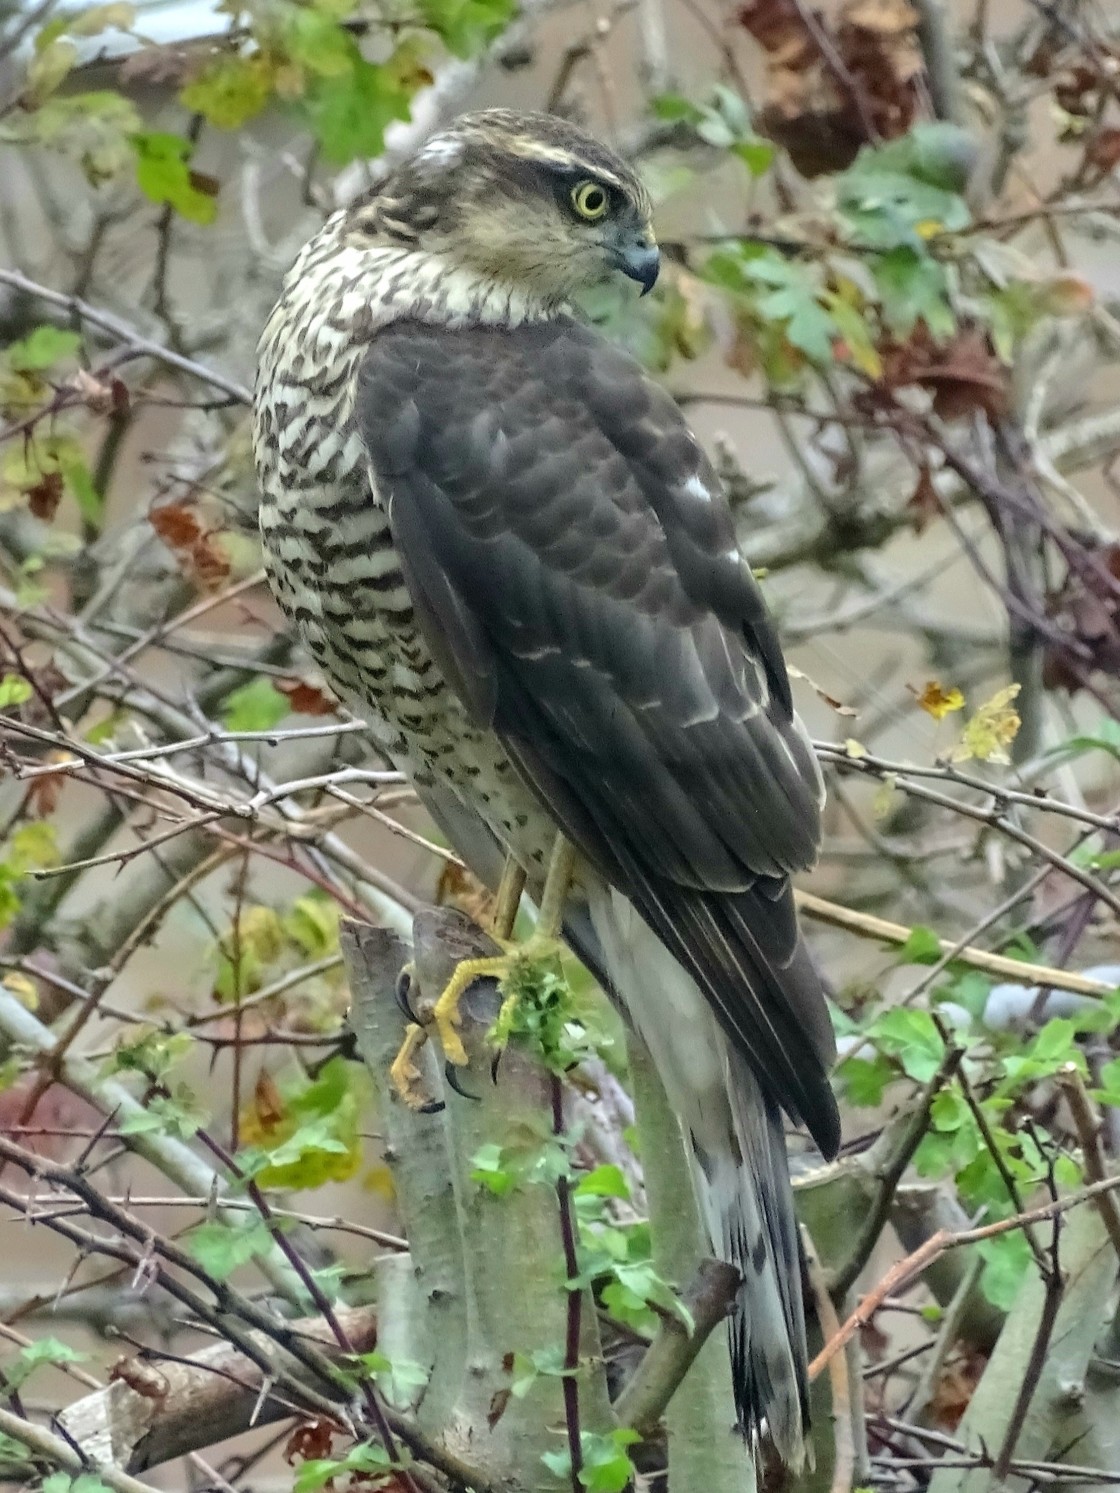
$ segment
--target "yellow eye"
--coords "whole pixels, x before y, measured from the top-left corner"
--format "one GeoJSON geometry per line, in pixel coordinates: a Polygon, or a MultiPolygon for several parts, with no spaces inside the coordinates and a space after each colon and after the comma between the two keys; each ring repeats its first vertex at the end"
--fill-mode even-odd
{"type": "Polygon", "coordinates": [[[570,200],[576,213],[585,220],[592,221],[602,218],[608,210],[609,200],[606,190],[599,184],[593,181],[583,181],[573,188],[570,200]]]}

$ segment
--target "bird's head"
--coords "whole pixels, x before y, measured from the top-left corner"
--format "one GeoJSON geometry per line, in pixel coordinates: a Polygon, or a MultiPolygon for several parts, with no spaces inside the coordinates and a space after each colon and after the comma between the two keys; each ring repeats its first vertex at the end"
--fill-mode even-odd
{"type": "Polygon", "coordinates": [[[548,300],[564,300],[621,272],[649,291],[658,275],[659,255],[651,224],[652,202],[637,176],[623,161],[584,130],[554,116],[493,109],[464,115],[431,138],[385,182],[376,199],[378,230],[430,253],[445,254],[467,267],[548,300]]]}

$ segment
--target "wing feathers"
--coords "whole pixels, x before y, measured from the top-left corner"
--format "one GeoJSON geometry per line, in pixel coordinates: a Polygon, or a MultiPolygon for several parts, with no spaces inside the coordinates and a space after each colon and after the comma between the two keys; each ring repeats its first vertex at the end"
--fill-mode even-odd
{"type": "Polygon", "coordinates": [[[379,490],[389,494],[390,518],[422,627],[445,675],[479,720],[497,731],[526,781],[588,857],[629,895],[699,984],[767,1089],[809,1124],[826,1150],[836,1143],[835,1110],[827,1082],[827,1018],[819,986],[797,941],[787,874],[812,862],[818,844],[821,785],[812,752],[793,712],[781,652],[754,579],[737,554],[731,517],[717,477],[675,407],[631,359],[572,321],[512,328],[443,329],[402,321],[377,335],[360,370],[355,411],[379,490]]]}

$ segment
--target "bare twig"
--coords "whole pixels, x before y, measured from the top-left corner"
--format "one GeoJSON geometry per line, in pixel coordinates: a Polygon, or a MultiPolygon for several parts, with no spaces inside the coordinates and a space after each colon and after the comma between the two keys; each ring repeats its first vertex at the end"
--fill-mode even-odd
{"type": "MultiPolygon", "coordinates": [[[[1101,1118],[1091,1099],[1078,1069],[1072,1063],[1064,1066],[1059,1075],[1059,1080],[1069,1106],[1082,1151],[1086,1176],[1094,1183],[1110,1180],[1101,1145],[1101,1118]]],[[[1096,1205],[1115,1249],[1120,1258],[1120,1209],[1114,1196],[1110,1191],[1103,1191],[1096,1197],[1096,1205]]]]}

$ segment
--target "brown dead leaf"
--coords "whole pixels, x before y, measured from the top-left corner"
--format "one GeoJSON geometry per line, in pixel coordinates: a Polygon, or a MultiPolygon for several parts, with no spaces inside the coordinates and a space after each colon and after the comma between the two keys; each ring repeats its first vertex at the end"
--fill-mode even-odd
{"type": "Polygon", "coordinates": [[[190,565],[199,583],[207,589],[213,589],[220,585],[228,578],[230,570],[229,558],[213,534],[206,534],[191,549],[189,553],[190,565]]]}
{"type": "Polygon", "coordinates": [[[266,1135],[275,1131],[282,1123],[287,1116],[283,1098],[275,1082],[266,1069],[262,1069],[258,1075],[254,1090],[252,1105],[254,1117],[261,1132],[266,1135]]]}
{"type": "Polygon", "coordinates": [[[476,921],[484,924],[493,910],[494,900],[492,894],[465,868],[453,862],[444,861],[437,885],[436,902],[441,905],[451,905],[459,908],[476,921]]]}
{"type": "Polygon", "coordinates": [[[304,681],[296,681],[291,683],[276,681],[276,689],[287,698],[294,713],[318,716],[333,715],[337,709],[337,702],[317,687],[304,681]]]}
{"type": "Polygon", "coordinates": [[[1006,415],[1009,407],[1008,373],[990,348],[986,336],[980,329],[965,327],[945,349],[942,360],[928,369],[920,381],[933,392],[933,409],[939,417],[948,421],[965,417],[980,410],[994,423],[1006,415]]]}
{"type": "MultiPolygon", "coordinates": [[[[48,818],[55,812],[67,775],[63,772],[38,774],[29,783],[25,798],[25,808],[30,816],[36,818],[48,818]]],[[[72,754],[55,748],[47,754],[44,760],[49,763],[62,763],[74,760],[72,754]]]]}
{"type": "Polygon", "coordinates": [[[229,576],[230,560],[220,543],[220,537],[215,531],[205,529],[195,511],[181,504],[169,503],[149,510],[149,521],[165,544],[176,553],[181,565],[201,587],[212,590],[229,576]]]}
{"type": "Polygon", "coordinates": [[[504,1414],[510,1401],[512,1392],[509,1387],[502,1387],[496,1391],[492,1397],[487,1415],[487,1423],[489,1428],[493,1430],[504,1414]]]}
{"type": "Polygon", "coordinates": [[[32,515],[44,522],[50,523],[55,516],[63,494],[64,487],[63,478],[60,472],[48,472],[26,491],[30,511],[32,515]]]}
{"type": "Polygon", "coordinates": [[[217,197],[222,189],[219,179],[207,173],[203,173],[192,169],[188,173],[189,184],[195,190],[209,197],[217,197]]]}
{"type": "Polygon", "coordinates": [[[796,168],[807,177],[841,169],[852,163],[861,146],[875,139],[892,139],[904,133],[918,114],[924,88],[922,56],[917,36],[918,14],[907,0],[846,0],[833,21],[793,0],[748,0],[737,12],[740,22],[767,54],[767,97],[757,119],[759,128],[787,150],[796,168]]]}
{"type": "Polygon", "coordinates": [[[1085,63],[1077,62],[1062,71],[1055,84],[1054,91],[1055,100],[1064,111],[1079,118],[1087,117],[1094,113],[1102,79],[1098,69],[1085,63]]]}
{"type": "Polygon", "coordinates": [[[1120,163],[1120,128],[1111,127],[1098,130],[1093,136],[1086,148],[1086,161],[1104,174],[1111,173],[1120,163]]]}
{"type": "Polygon", "coordinates": [[[987,1356],[977,1350],[968,1350],[944,1368],[936,1383],[929,1407],[934,1424],[950,1433],[956,1430],[967,1409],[988,1361],[987,1356]]]}
{"type": "Polygon", "coordinates": [[[315,1419],[301,1423],[294,1428],[285,1445],[283,1455],[289,1465],[308,1460],[324,1460],[330,1457],[333,1447],[333,1438],[337,1428],[329,1422],[322,1419],[315,1419]]]}
{"type": "Polygon", "coordinates": [[[882,350],[882,373],[878,386],[890,391],[910,386],[922,387],[931,394],[935,413],[942,419],[953,420],[980,411],[994,422],[1006,415],[1009,403],[1009,373],[995,354],[983,329],[973,326],[964,326],[948,342],[936,343],[923,323],[919,323],[905,343],[890,345],[882,350]]]}
{"type": "Polygon", "coordinates": [[[149,522],[166,545],[173,549],[184,549],[194,545],[201,536],[201,526],[194,511],[179,504],[165,504],[148,512],[149,522]]]}
{"type": "Polygon", "coordinates": [[[921,20],[918,11],[905,0],[858,0],[845,8],[845,23],[871,33],[889,37],[900,37],[913,32],[921,20]]]}
{"type": "Polygon", "coordinates": [[[911,515],[912,526],[915,533],[920,535],[934,518],[941,514],[941,503],[935,487],[931,470],[928,465],[923,465],[916,486],[907,503],[907,510],[911,515]]]}
{"type": "Polygon", "coordinates": [[[125,1384],[135,1393],[146,1399],[159,1403],[166,1399],[170,1391],[170,1385],[166,1376],[151,1364],[134,1355],[128,1355],[117,1359],[109,1369],[108,1378],[110,1382],[120,1382],[125,1384]]]}

